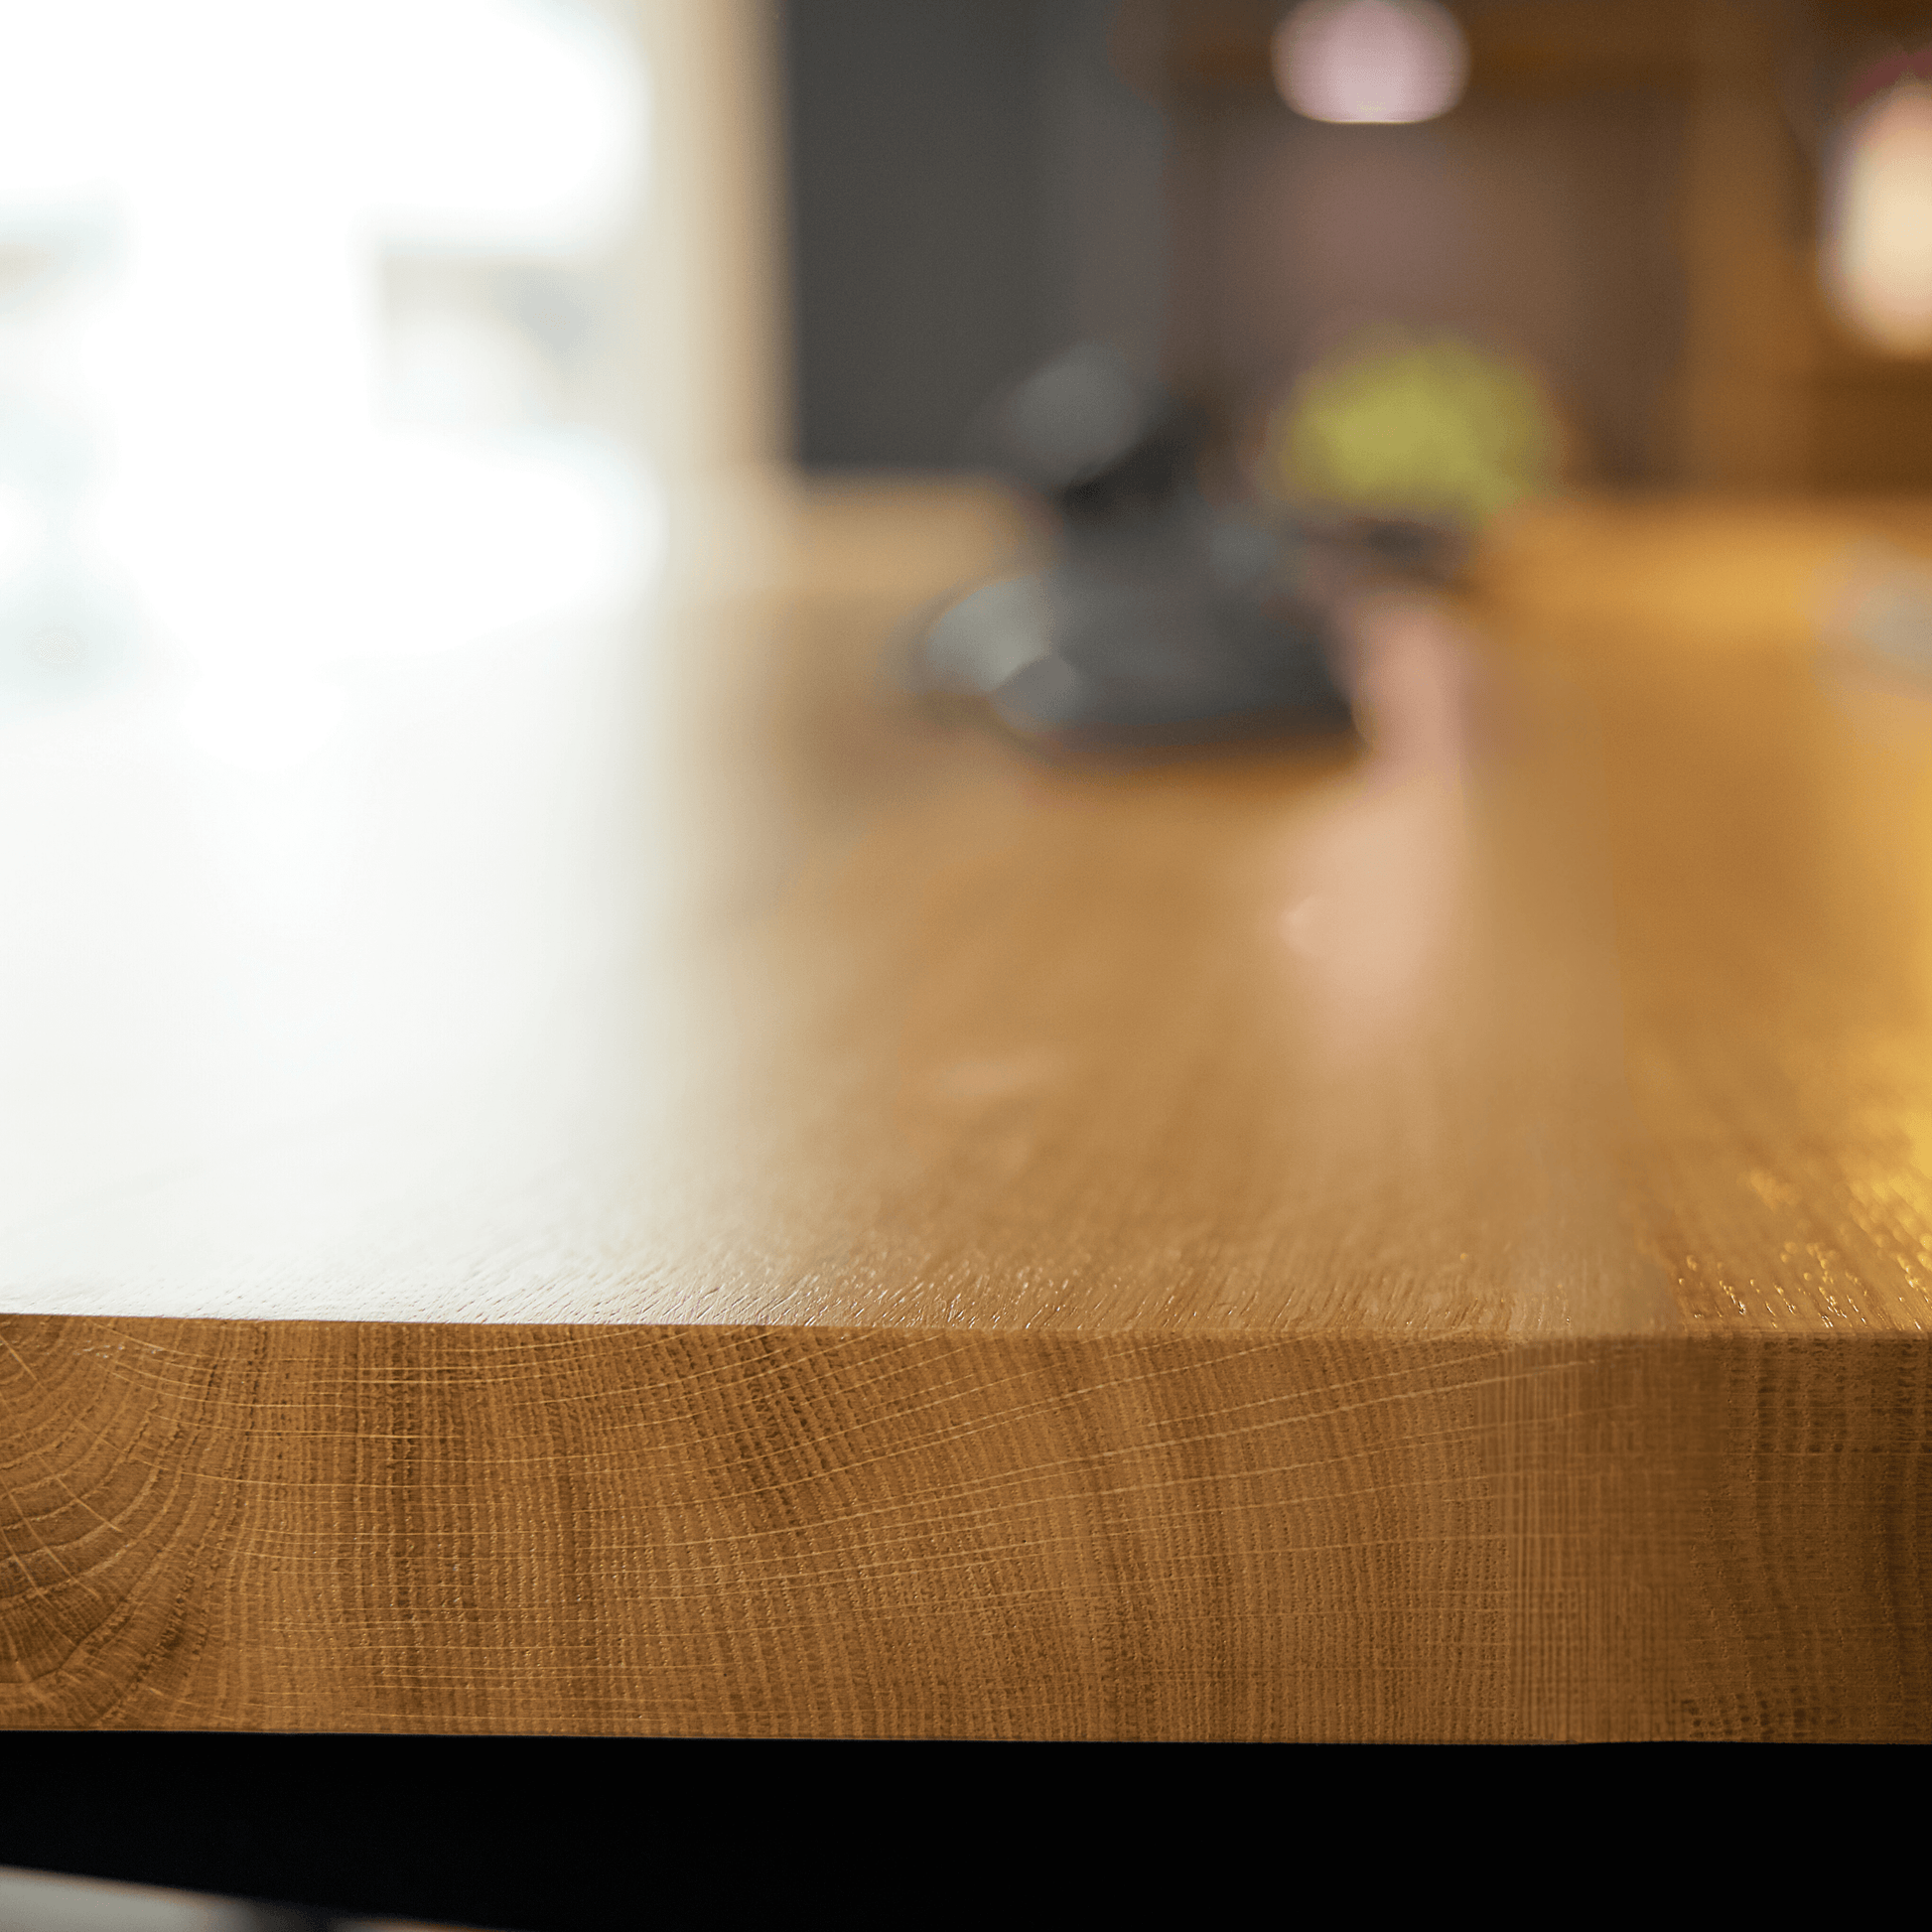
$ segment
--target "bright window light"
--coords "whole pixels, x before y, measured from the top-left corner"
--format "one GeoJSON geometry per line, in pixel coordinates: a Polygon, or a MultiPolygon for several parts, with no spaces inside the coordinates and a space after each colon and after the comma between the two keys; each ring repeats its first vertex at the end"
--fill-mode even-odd
{"type": "Polygon", "coordinates": [[[442,406],[398,408],[384,275],[409,258],[598,272],[634,216],[646,151],[646,76],[613,13],[554,0],[0,0],[0,705],[35,684],[122,666],[164,664],[201,684],[186,713],[196,742],[250,749],[250,734],[296,752],[327,735],[329,667],[350,658],[447,648],[513,626],[622,606],[648,577],[654,516],[650,481],[612,437],[495,400],[535,396],[542,345],[487,313],[456,314],[408,336],[405,388],[442,406]]]}

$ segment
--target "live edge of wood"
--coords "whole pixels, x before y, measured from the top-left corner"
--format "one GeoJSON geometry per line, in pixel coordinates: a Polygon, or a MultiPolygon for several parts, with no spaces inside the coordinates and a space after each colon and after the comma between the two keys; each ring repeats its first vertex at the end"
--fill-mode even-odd
{"type": "Polygon", "coordinates": [[[6,1567],[0,1581],[0,1721],[6,1727],[936,1738],[1471,1741],[1628,1739],[1911,1740],[1932,1738],[1932,1485],[1924,1481],[1932,1358],[1922,1337],[1742,1334],[1518,1342],[1492,1338],[195,1321],[19,1316],[0,1320],[6,1567]]]}

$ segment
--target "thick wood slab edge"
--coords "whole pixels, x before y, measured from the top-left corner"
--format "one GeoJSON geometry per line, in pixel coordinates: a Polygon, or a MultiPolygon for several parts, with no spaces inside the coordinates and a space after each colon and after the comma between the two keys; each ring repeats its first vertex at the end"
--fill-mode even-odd
{"type": "Polygon", "coordinates": [[[0,1320],[5,1565],[0,1593],[0,1722],[11,1727],[935,1738],[1468,1740],[1656,1738],[1921,1739],[1932,1737],[1926,1579],[1932,1552],[1928,1342],[1899,1336],[1663,1336],[1564,1342],[1443,1338],[177,1321],[25,1317],[0,1320]]]}

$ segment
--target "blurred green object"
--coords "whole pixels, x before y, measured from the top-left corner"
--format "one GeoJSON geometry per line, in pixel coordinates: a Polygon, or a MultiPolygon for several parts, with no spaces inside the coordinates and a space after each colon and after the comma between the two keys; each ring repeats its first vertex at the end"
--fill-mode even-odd
{"type": "Polygon", "coordinates": [[[1288,500],[1374,517],[1426,519],[1472,530],[1519,499],[1548,491],[1556,483],[1563,442],[1562,427],[1533,372],[1451,336],[1420,342],[1384,332],[1361,340],[1307,373],[1275,415],[1263,479],[1270,491],[1288,500]]]}

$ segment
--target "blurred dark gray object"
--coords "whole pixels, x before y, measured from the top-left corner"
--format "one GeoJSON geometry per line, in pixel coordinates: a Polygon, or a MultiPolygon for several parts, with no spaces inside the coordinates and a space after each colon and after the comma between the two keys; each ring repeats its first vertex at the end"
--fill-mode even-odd
{"type": "Polygon", "coordinates": [[[1072,747],[1182,743],[1266,730],[1346,731],[1352,714],[1338,674],[1338,622],[1299,585],[1305,549],[1294,524],[1216,511],[1193,481],[1201,428],[1184,408],[1103,346],[1088,345],[1057,357],[1013,391],[993,415],[990,433],[1006,470],[1058,512],[1055,557],[1036,573],[985,586],[943,611],[914,643],[911,682],[928,695],[984,701],[1008,728],[1032,740],[1072,747]]]}
{"type": "Polygon", "coordinates": [[[1166,128],[1162,112],[1115,73],[1109,46],[1118,0],[785,0],[784,15],[797,458],[806,469],[952,470],[971,460],[964,440],[986,397],[1070,341],[1103,340],[1140,369],[1158,366],[1166,324],[1166,128]]]}

